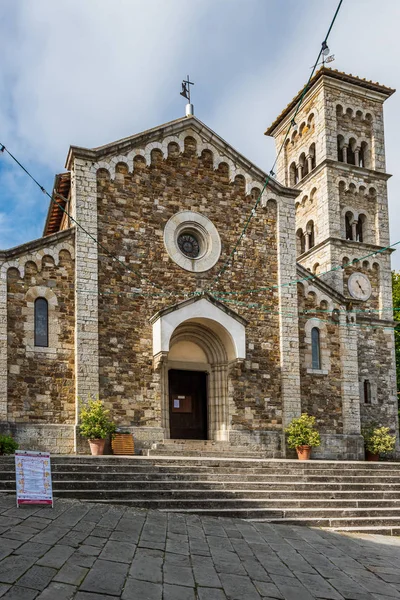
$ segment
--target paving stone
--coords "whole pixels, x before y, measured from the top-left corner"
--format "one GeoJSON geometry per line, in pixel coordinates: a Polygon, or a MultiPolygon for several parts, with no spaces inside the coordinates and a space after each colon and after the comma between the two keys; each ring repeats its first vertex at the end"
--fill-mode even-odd
{"type": "Polygon", "coordinates": [[[72,528],[88,513],[89,509],[84,503],[80,504],[77,504],[71,507],[62,513],[54,522],[57,527],[65,528],[72,528]]]}
{"type": "Polygon", "coordinates": [[[164,584],[163,591],[164,593],[163,600],[195,600],[195,592],[193,588],[177,586],[177,585],[164,584]]]}
{"type": "Polygon", "coordinates": [[[246,576],[235,575],[221,572],[220,577],[223,588],[229,600],[260,600],[260,596],[250,578],[246,576]]]}
{"type": "Polygon", "coordinates": [[[0,536],[0,547],[2,548],[4,547],[8,549],[15,549],[21,546],[24,542],[19,540],[15,540],[7,537],[5,536],[0,536]]]}
{"type": "Polygon", "coordinates": [[[1,600],[34,600],[37,596],[39,592],[36,590],[18,586],[14,586],[8,590],[5,595],[1,597],[1,600]]]}
{"type": "Polygon", "coordinates": [[[96,557],[100,554],[102,549],[94,546],[90,546],[85,544],[80,546],[79,547],[77,551],[77,552],[84,555],[87,555],[96,557]]]}
{"type": "Polygon", "coordinates": [[[98,593],[102,593],[112,595],[120,595],[122,591],[129,566],[124,564],[97,559],[81,586],[80,590],[98,593]]]}
{"type": "Polygon", "coordinates": [[[35,589],[41,591],[49,584],[53,577],[57,574],[56,570],[49,567],[45,567],[34,565],[18,580],[18,585],[26,587],[35,589]]]}
{"type": "Polygon", "coordinates": [[[211,550],[214,549],[220,549],[225,551],[229,551],[233,552],[235,550],[234,549],[228,537],[224,537],[208,535],[206,538],[209,546],[211,550]]]}
{"type": "Polygon", "coordinates": [[[78,552],[73,553],[68,561],[69,565],[76,565],[90,568],[94,563],[96,561],[96,557],[92,556],[85,555],[78,552]]]}
{"type": "Polygon", "coordinates": [[[157,583],[162,583],[162,575],[163,553],[157,550],[145,549],[138,549],[133,560],[129,573],[132,578],[157,583]]]}
{"type": "Polygon", "coordinates": [[[199,599],[200,600],[226,600],[226,596],[223,590],[221,589],[206,587],[199,587],[198,589],[197,587],[197,592],[199,599]]]}
{"type": "Polygon", "coordinates": [[[189,538],[189,546],[190,552],[192,555],[196,555],[210,556],[210,550],[208,545],[206,541],[201,539],[195,538],[189,538]]]}
{"type": "Polygon", "coordinates": [[[198,586],[222,587],[219,577],[216,571],[213,563],[211,559],[207,557],[197,556],[192,556],[192,565],[194,577],[196,582],[198,586]]]}
{"type": "Polygon", "coordinates": [[[6,584],[4,584],[0,583],[0,598],[2,598],[5,593],[10,589],[10,585],[6,584]]]}
{"type": "Polygon", "coordinates": [[[295,572],[295,574],[298,578],[303,584],[315,597],[319,598],[335,600],[342,600],[343,596],[336,591],[326,580],[319,575],[315,575],[307,573],[295,572]]]}
{"type": "Polygon", "coordinates": [[[90,535],[83,541],[85,541],[85,545],[87,545],[102,548],[106,544],[107,540],[107,538],[98,537],[91,535],[90,535]]]}
{"type": "Polygon", "coordinates": [[[89,569],[84,567],[68,563],[67,561],[54,578],[54,581],[64,583],[75,586],[79,586],[87,574],[89,569]]]}
{"type": "Polygon", "coordinates": [[[58,541],[69,533],[69,529],[59,527],[52,524],[47,527],[47,528],[43,530],[32,538],[31,541],[35,543],[47,544],[52,545],[57,543],[58,541]]]}
{"type": "Polygon", "coordinates": [[[231,552],[219,550],[212,550],[212,559],[214,563],[215,568],[217,572],[221,572],[233,574],[246,576],[246,572],[239,559],[237,555],[231,552]]]}
{"type": "Polygon", "coordinates": [[[248,575],[252,580],[256,580],[270,582],[271,580],[268,574],[258,560],[254,558],[246,558],[248,559],[241,561],[248,575]]]}
{"type": "Polygon", "coordinates": [[[314,600],[314,596],[302,585],[300,581],[294,578],[287,578],[283,576],[272,574],[271,577],[281,593],[286,600],[314,600]]]}
{"type": "Polygon", "coordinates": [[[270,582],[260,581],[253,581],[254,584],[257,590],[262,597],[282,599],[284,598],[283,596],[274,583],[270,582]]]}
{"type": "Polygon", "coordinates": [[[40,518],[35,515],[28,518],[24,521],[24,525],[27,526],[40,530],[45,529],[51,522],[51,520],[44,518],[40,518]]]}
{"type": "Polygon", "coordinates": [[[131,532],[114,530],[116,531],[113,531],[109,538],[110,540],[121,541],[131,543],[137,543],[138,539],[137,540],[134,536],[133,537],[131,532]]]}
{"type": "Polygon", "coordinates": [[[164,578],[164,582],[181,586],[194,587],[195,584],[191,567],[185,567],[168,563],[164,565],[163,570],[164,578]]]}
{"type": "Polygon", "coordinates": [[[5,583],[13,583],[23,575],[34,563],[36,559],[33,557],[21,555],[12,555],[0,561],[0,582],[5,583]]]}
{"type": "Polygon", "coordinates": [[[132,560],[135,553],[136,547],[135,545],[125,542],[112,541],[108,541],[104,547],[99,557],[100,559],[113,561],[127,563],[131,563],[132,560]]]}
{"type": "Polygon", "coordinates": [[[75,597],[74,600],[115,600],[115,596],[93,593],[82,592],[78,592],[75,597]]]}
{"type": "Polygon", "coordinates": [[[335,588],[344,598],[354,600],[372,600],[373,596],[367,592],[367,590],[350,579],[342,572],[338,578],[332,578],[328,580],[331,586],[335,588]]]}
{"type": "Polygon", "coordinates": [[[116,527],[119,521],[122,517],[125,511],[125,508],[120,508],[110,507],[109,511],[105,513],[99,522],[97,526],[112,530],[116,527]]]}
{"type": "Polygon", "coordinates": [[[63,565],[70,557],[74,553],[74,549],[71,547],[63,545],[56,545],[49,550],[36,564],[55,568],[60,569],[63,565]]]}
{"type": "Polygon", "coordinates": [[[27,542],[14,551],[15,554],[21,554],[29,556],[33,556],[38,558],[42,556],[50,550],[51,546],[46,544],[40,544],[32,542],[27,542]]]}
{"type": "Polygon", "coordinates": [[[47,588],[40,593],[36,600],[71,600],[75,597],[76,591],[76,587],[62,583],[52,582],[47,588]]]}
{"type": "Polygon", "coordinates": [[[185,555],[189,555],[189,546],[188,542],[182,542],[178,540],[172,539],[167,539],[166,546],[166,551],[178,554],[185,555]]]}
{"type": "Polygon", "coordinates": [[[122,596],[122,600],[162,600],[162,585],[157,583],[153,583],[132,578],[128,576],[124,589],[122,596]]]}

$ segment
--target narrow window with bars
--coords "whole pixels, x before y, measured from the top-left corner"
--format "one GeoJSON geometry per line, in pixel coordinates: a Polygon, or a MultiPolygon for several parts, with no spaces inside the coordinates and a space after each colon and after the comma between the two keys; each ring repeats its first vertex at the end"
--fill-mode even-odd
{"type": "Polygon", "coordinates": [[[35,300],[34,309],[34,345],[38,347],[48,347],[48,301],[44,298],[40,297],[35,300]]]}
{"type": "Polygon", "coordinates": [[[318,328],[314,327],[311,331],[312,358],[312,369],[317,370],[321,370],[321,364],[320,341],[320,332],[318,328]]]}

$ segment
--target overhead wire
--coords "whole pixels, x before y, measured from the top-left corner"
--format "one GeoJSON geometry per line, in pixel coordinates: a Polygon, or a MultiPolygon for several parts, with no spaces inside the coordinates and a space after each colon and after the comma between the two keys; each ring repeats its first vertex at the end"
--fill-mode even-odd
{"type": "Polygon", "coordinates": [[[265,182],[257,199],[247,218],[240,234],[227,259],[215,276],[213,284],[217,283],[228,268],[231,263],[239,245],[244,237],[252,219],[253,218],[260,203],[263,195],[271,179],[275,174],[274,169],[288,137],[291,129],[295,124],[295,119],[302,104],[303,100],[319,62],[322,53],[327,44],[328,39],[342,4],[343,0],[339,0],[337,7],[325,37],[322,43],[316,60],[312,68],[311,73],[306,84],[303,89],[297,104],[295,111],[287,129],[286,133],[278,151],[272,166],[266,178],[265,182]]]}

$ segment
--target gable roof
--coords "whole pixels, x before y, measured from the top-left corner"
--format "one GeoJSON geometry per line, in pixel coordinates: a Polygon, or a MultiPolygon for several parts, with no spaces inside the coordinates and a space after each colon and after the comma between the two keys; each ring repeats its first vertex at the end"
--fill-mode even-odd
{"type": "MultiPolygon", "coordinates": [[[[388,98],[397,90],[388,87],[376,82],[374,82],[333,69],[322,66],[315,74],[309,82],[307,93],[311,90],[314,85],[323,77],[327,77],[355,85],[359,87],[381,93],[388,98]]],[[[302,88],[268,128],[265,132],[265,135],[272,136],[276,128],[279,124],[290,112],[296,105],[300,98],[304,88],[302,88]]]]}

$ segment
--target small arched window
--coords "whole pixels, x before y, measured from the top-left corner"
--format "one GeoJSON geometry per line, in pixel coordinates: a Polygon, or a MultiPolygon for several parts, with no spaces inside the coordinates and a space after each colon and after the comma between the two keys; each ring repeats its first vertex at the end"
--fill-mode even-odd
{"type": "Polygon", "coordinates": [[[350,213],[346,213],[345,218],[345,230],[346,240],[353,240],[353,228],[352,230],[353,215],[350,213]]]}
{"type": "Polygon", "coordinates": [[[320,332],[317,327],[313,327],[311,331],[312,358],[312,369],[316,370],[320,370],[321,368],[320,342],[320,332]]]}
{"type": "Polygon", "coordinates": [[[370,381],[366,379],[365,381],[364,379],[364,403],[367,404],[371,404],[371,385],[370,381]]]}
{"type": "Polygon", "coordinates": [[[48,303],[46,299],[42,297],[40,297],[35,300],[34,309],[34,345],[40,347],[48,347],[48,303]]]}

